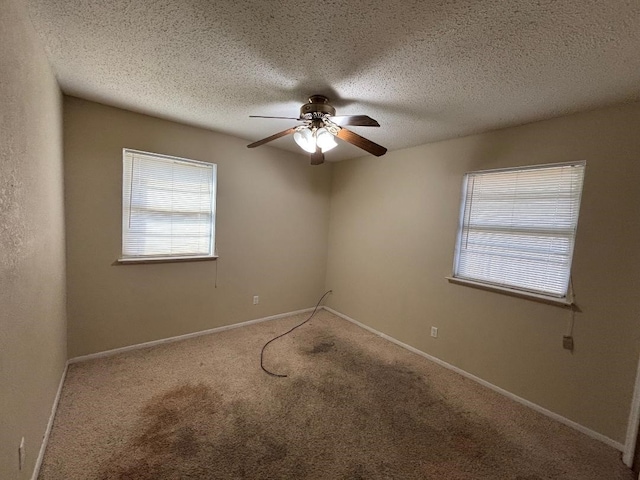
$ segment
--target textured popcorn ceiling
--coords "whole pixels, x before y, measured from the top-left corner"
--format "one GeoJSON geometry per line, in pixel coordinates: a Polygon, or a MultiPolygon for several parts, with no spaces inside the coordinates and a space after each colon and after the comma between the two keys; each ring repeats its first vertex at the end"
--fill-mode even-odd
{"type": "MultiPolygon", "coordinates": [[[[254,141],[297,124],[286,120],[248,119],[249,115],[295,116],[310,94],[326,94],[340,114],[366,114],[378,120],[382,128],[351,127],[355,131],[391,150],[622,102],[640,99],[640,0],[469,0],[453,1],[315,0],[246,1],[238,0],[29,0],[34,25],[40,33],[62,89],[67,94],[220,131],[254,141]]],[[[341,141],[340,146],[326,155],[328,160],[341,160],[366,153],[341,141]]],[[[300,151],[290,136],[273,142],[271,146],[300,151]]]]}

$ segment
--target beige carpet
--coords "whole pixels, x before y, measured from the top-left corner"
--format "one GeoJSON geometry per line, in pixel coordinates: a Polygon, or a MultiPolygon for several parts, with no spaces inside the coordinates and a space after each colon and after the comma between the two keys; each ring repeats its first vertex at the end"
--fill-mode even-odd
{"type": "Polygon", "coordinates": [[[274,378],[261,371],[258,361],[263,343],[306,318],[296,316],[70,366],[39,480],[121,479],[131,480],[176,479],[497,479],[531,480],[548,479],[632,479],[632,473],[620,462],[620,453],[609,447],[434,364],[323,310],[307,324],[267,347],[265,365],[289,378],[274,378]]]}

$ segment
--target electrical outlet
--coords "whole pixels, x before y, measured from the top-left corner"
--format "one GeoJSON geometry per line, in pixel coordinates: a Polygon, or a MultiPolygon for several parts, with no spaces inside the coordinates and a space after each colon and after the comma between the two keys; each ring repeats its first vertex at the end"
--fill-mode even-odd
{"type": "Polygon", "coordinates": [[[435,338],[439,337],[438,336],[438,328],[433,326],[431,328],[431,336],[435,338]]]}
{"type": "Polygon", "coordinates": [[[574,341],[572,336],[565,336],[567,335],[563,336],[563,348],[568,350],[573,351],[574,347],[574,341]]]}
{"type": "Polygon", "coordinates": [[[259,304],[259,296],[257,295],[255,296],[253,296],[253,304],[255,305],[259,304]]]}
{"type": "Polygon", "coordinates": [[[18,451],[19,455],[19,470],[22,470],[24,466],[26,457],[25,442],[25,440],[23,436],[22,438],[19,447],[18,451]]]}

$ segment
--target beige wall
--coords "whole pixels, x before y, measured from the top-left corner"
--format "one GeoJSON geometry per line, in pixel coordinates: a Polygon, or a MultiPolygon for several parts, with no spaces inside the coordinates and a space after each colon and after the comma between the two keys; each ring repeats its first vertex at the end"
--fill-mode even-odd
{"type": "Polygon", "coordinates": [[[248,150],[244,140],[66,96],[64,103],[65,189],[66,197],[68,272],[69,351],[71,357],[212,328],[313,306],[324,291],[331,165],[310,168],[307,157],[266,147],[248,150]],[[218,163],[217,238],[218,261],[112,266],[121,253],[122,147],[218,163]],[[252,295],[260,295],[260,305],[252,305],[252,295]]]}
{"type": "Polygon", "coordinates": [[[19,0],[2,0],[0,20],[0,479],[26,479],[31,478],[66,359],[65,287],[61,96],[43,50],[29,20],[25,5],[19,0]],[[25,469],[18,471],[18,447],[24,436],[27,454],[25,469]]]}
{"type": "Polygon", "coordinates": [[[340,312],[613,439],[623,443],[640,345],[640,210],[640,104],[633,104],[392,152],[381,158],[367,157],[334,165],[326,287],[335,290],[328,304],[340,312]],[[562,349],[562,337],[568,327],[571,312],[558,307],[448,283],[444,277],[451,275],[463,172],[474,170],[586,159],[586,175],[574,257],[573,278],[580,313],[575,316],[575,353],[562,349]],[[430,326],[439,327],[439,339],[430,338],[430,326]]]}

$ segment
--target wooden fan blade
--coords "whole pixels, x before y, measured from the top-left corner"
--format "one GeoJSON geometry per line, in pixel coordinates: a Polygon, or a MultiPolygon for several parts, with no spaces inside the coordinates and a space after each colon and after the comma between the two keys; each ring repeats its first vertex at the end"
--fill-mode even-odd
{"type": "Polygon", "coordinates": [[[376,156],[381,156],[388,152],[386,148],[371,141],[351,131],[344,128],[341,128],[336,135],[337,137],[362,149],[376,156]]]}
{"type": "Polygon", "coordinates": [[[295,126],[284,131],[275,134],[270,136],[263,139],[247,145],[248,148],[254,148],[264,144],[295,132],[295,126]]]}
{"type": "Polygon", "coordinates": [[[368,116],[364,115],[343,115],[339,116],[333,116],[329,118],[340,126],[365,126],[380,127],[379,123],[374,119],[368,116]]]}
{"type": "Polygon", "coordinates": [[[302,119],[295,117],[290,117],[270,116],[265,116],[251,115],[248,117],[253,118],[259,118],[278,119],[298,120],[302,120],[302,119]]]}
{"type": "Polygon", "coordinates": [[[321,150],[320,147],[316,146],[316,151],[312,154],[311,155],[311,165],[319,165],[323,163],[324,163],[324,155],[321,150]]]}

